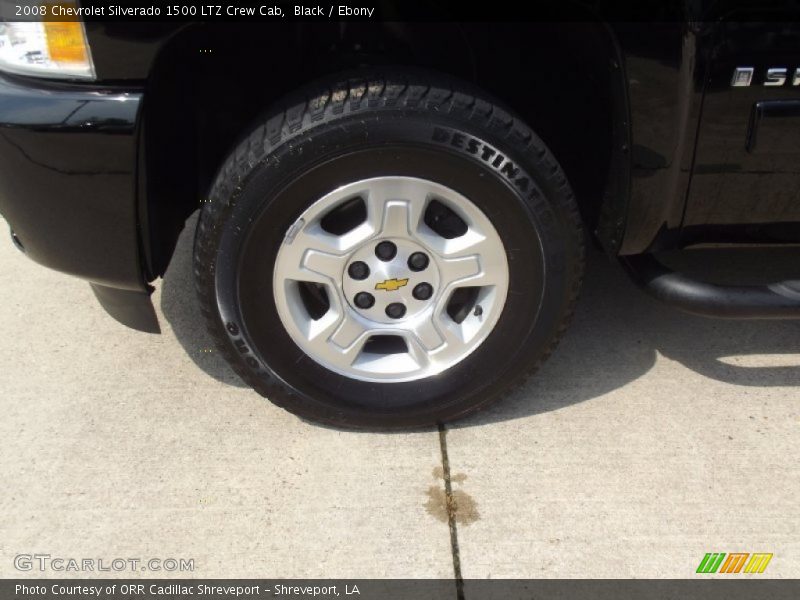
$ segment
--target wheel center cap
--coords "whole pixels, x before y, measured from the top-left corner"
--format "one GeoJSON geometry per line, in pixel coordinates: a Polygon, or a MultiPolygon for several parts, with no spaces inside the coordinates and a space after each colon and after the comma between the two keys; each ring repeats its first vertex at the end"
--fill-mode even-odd
{"type": "Polygon", "coordinates": [[[417,243],[405,239],[391,238],[370,241],[358,248],[351,256],[343,276],[342,289],[351,308],[358,314],[372,321],[388,324],[397,324],[416,317],[434,307],[440,288],[440,278],[438,269],[430,252],[417,243]]]}

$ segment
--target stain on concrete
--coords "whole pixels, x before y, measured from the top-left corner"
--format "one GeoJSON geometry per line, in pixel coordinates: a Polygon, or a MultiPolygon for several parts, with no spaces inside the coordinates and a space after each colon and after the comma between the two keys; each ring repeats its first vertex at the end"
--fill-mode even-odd
{"type": "Polygon", "coordinates": [[[457,524],[469,525],[478,520],[480,516],[474,499],[462,490],[454,490],[450,496],[446,494],[445,490],[438,486],[431,486],[427,491],[428,499],[425,506],[428,513],[441,522],[448,523],[451,516],[457,524]]]}
{"type": "MultiPolygon", "coordinates": [[[[451,476],[451,482],[460,484],[465,482],[467,479],[467,475],[463,473],[458,473],[451,476]]],[[[444,472],[442,466],[438,466],[433,469],[433,474],[434,478],[440,479],[444,479],[444,472]]]]}
{"type": "MultiPolygon", "coordinates": [[[[435,518],[447,524],[452,517],[455,523],[468,525],[477,521],[480,517],[475,500],[468,494],[462,490],[454,490],[448,495],[446,491],[447,486],[433,485],[427,491],[428,499],[425,506],[427,512],[435,518]]],[[[467,479],[467,475],[463,473],[451,474],[450,484],[463,484],[467,479]]],[[[432,474],[435,479],[444,481],[445,473],[442,466],[438,466],[433,469],[432,474]]]]}

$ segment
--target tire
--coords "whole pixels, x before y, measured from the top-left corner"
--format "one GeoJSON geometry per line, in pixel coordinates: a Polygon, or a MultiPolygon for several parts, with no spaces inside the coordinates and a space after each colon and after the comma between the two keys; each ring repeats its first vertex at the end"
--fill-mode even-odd
{"type": "Polygon", "coordinates": [[[484,408],[524,382],[553,350],[570,319],[582,278],[585,242],[577,205],[564,172],[542,141],[517,117],[469,85],[438,74],[410,70],[337,76],[310,86],[261,119],[223,164],[202,209],[195,237],[194,268],[197,290],[207,325],[220,351],[240,377],[270,401],[306,419],[342,427],[391,429],[427,426],[457,419],[484,408]],[[344,266],[362,254],[371,278],[398,272],[416,248],[433,261],[422,273],[363,284],[375,303],[368,309],[355,305],[359,283],[344,266]],[[344,314],[354,323],[376,323],[374,331],[392,327],[391,335],[362,335],[352,347],[313,332],[340,319],[336,336],[346,329],[344,314]],[[317,242],[338,248],[363,228],[366,241],[344,257],[315,250],[317,242]],[[427,304],[416,300],[420,276],[443,286],[427,304]],[[376,238],[404,228],[412,235],[389,239],[396,253],[378,251],[376,238]],[[446,253],[466,239],[482,251],[466,258],[446,253]],[[473,286],[458,284],[458,266],[478,282],[473,286]],[[388,200],[404,189],[427,200],[388,200]],[[392,321],[398,310],[384,303],[399,298],[407,315],[392,321]],[[448,342],[420,342],[430,331],[448,342]],[[313,270],[320,255],[333,266],[313,270]],[[354,198],[340,200],[341,191],[353,190],[354,198]],[[303,280],[310,268],[318,281],[303,280]],[[335,208],[321,213],[325,201],[335,208]]]}

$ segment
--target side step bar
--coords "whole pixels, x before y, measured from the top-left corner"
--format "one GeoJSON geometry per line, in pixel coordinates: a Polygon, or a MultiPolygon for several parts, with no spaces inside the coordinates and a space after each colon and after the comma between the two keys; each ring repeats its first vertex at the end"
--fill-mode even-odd
{"type": "Polygon", "coordinates": [[[654,297],[688,313],[709,317],[736,319],[800,319],[800,280],[778,282],[773,284],[756,286],[734,286],[718,285],[695,280],[669,269],[650,254],[620,257],[620,261],[637,284],[654,297]]]}

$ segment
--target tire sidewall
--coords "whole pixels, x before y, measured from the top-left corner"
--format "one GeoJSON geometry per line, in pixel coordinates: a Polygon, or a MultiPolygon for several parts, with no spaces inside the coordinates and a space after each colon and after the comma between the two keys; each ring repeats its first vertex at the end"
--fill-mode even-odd
{"type": "Polygon", "coordinates": [[[546,353],[568,306],[570,240],[558,196],[564,193],[547,174],[543,158],[509,143],[503,132],[427,112],[389,110],[342,116],[318,124],[310,123],[272,147],[244,173],[229,197],[212,197],[210,201],[227,203],[220,220],[226,226],[215,228],[214,285],[221,326],[248,379],[266,385],[276,381],[289,390],[297,412],[317,415],[324,420],[364,422],[365,409],[379,423],[389,417],[398,424],[455,416],[488,402],[546,353]],[[504,242],[509,265],[509,289],[506,305],[492,333],[471,355],[438,376],[404,383],[377,383],[352,380],[324,368],[302,352],[281,325],[273,299],[272,276],[276,255],[286,231],[310,204],[323,195],[352,181],[380,176],[412,176],[435,181],[465,195],[489,217],[504,242]],[[258,247],[263,270],[252,276],[254,247],[258,247]],[[252,306],[254,293],[263,309],[257,315],[252,306]]]}

